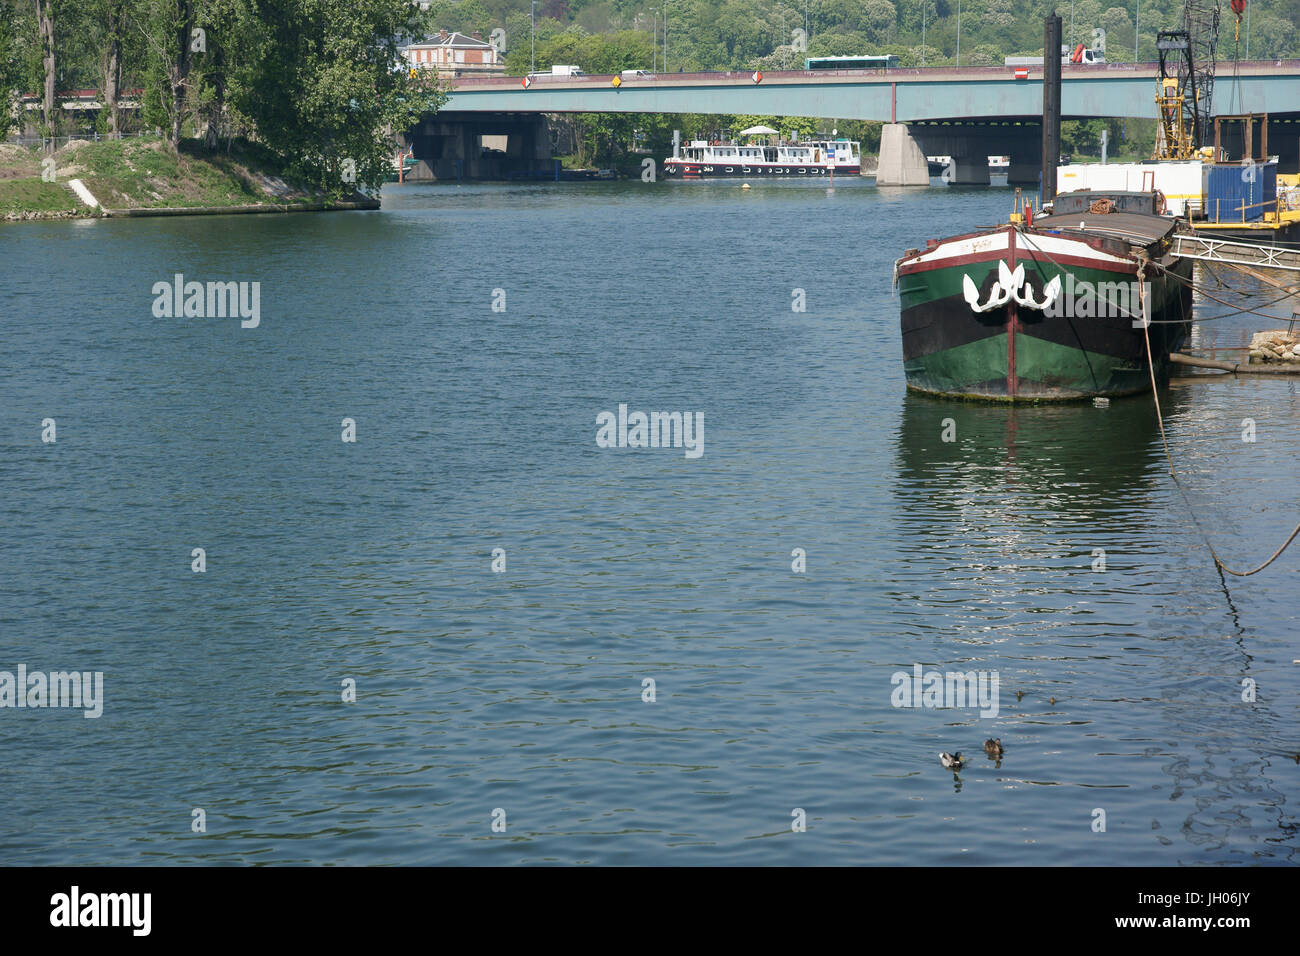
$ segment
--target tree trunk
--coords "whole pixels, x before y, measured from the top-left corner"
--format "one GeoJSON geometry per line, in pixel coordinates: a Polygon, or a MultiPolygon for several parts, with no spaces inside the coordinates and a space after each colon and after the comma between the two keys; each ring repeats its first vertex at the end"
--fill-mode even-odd
{"type": "Polygon", "coordinates": [[[50,136],[55,136],[54,122],[55,112],[55,54],[53,8],[53,0],[37,0],[38,30],[40,43],[44,53],[43,61],[44,75],[43,120],[50,136]]]}
{"type": "Polygon", "coordinates": [[[188,78],[192,62],[191,47],[193,26],[195,14],[193,0],[176,0],[178,54],[172,73],[172,107],[170,143],[174,149],[178,147],[182,131],[188,78]]]}
{"type": "Polygon", "coordinates": [[[104,73],[104,92],[106,104],[109,114],[109,132],[115,135],[120,133],[119,101],[122,67],[122,37],[125,27],[125,0],[114,0],[109,9],[108,42],[104,73]]]}
{"type": "Polygon", "coordinates": [[[224,101],[226,89],[226,76],[224,70],[224,46],[219,44],[209,54],[212,65],[211,77],[213,88],[213,95],[208,108],[208,118],[204,144],[210,152],[219,148],[219,134],[224,112],[224,101]]]}

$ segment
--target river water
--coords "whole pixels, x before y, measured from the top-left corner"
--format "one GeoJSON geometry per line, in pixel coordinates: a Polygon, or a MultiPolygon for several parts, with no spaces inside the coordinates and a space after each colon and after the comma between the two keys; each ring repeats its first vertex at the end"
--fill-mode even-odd
{"type": "MultiPolygon", "coordinates": [[[[1187,500],[1170,481],[1149,396],[1079,407],[1005,409],[912,398],[904,390],[891,264],[908,247],[1001,220],[1012,202],[1006,188],[890,190],[849,183],[607,183],[390,187],[383,212],[14,224],[0,229],[0,670],[103,672],[102,717],[67,708],[0,708],[0,863],[1241,864],[1297,861],[1299,551],[1252,578],[1220,577],[1189,514],[1189,506],[1230,565],[1251,566],[1269,555],[1299,518],[1300,398],[1292,380],[1176,380],[1160,396],[1187,500]],[[260,283],[257,327],[230,317],[157,317],[153,285],[186,280],[260,283]],[[704,449],[598,447],[596,416],[632,410],[700,413],[704,449]],[[894,675],[914,669],[995,674],[998,708],[896,707],[894,675]],[[962,750],[969,763],[957,776],[939,765],[938,752],[962,750]],[[1007,750],[998,764],[980,746],[992,736],[1007,750]]],[[[1247,314],[1204,324],[1200,342],[1239,346],[1270,321],[1247,314]]]]}

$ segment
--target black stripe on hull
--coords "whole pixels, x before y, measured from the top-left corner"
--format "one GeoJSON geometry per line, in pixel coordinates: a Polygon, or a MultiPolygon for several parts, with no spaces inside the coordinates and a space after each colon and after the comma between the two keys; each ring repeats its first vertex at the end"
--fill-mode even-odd
{"type": "MultiPolygon", "coordinates": [[[[901,317],[902,349],[905,362],[999,335],[1007,331],[1007,315],[1005,307],[985,313],[974,313],[962,296],[955,296],[933,301],[905,311],[901,317]]],[[[1132,318],[1054,317],[1022,307],[1018,309],[1018,336],[1026,336],[1100,355],[1137,363],[1145,368],[1146,344],[1141,327],[1134,328],[1132,318]]],[[[1190,290],[1185,291],[1185,312],[1181,315],[1169,308],[1155,314],[1149,332],[1153,354],[1160,356],[1181,347],[1190,331],[1191,320],[1179,321],[1191,313],[1190,290]]]]}
{"type": "MultiPolygon", "coordinates": [[[[1008,316],[1006,306],[977,314],[960,295],[930,301],[901,311],[900,322],[905,361],[982,340],[1006,331],[1008,316]]],[[[1132,315],[1074,317],[1049,315],[1042,311],[1021,307],[1017,308],[1018,334],[1031,336],[1055,344],[1145,364],[1145,340],[1140,328],[1134,329],[1132,315]]],[[[1175,269],[1187,282],[1161,277],[1151,281],[1148,287],[1156,302],[1164,298],[1164,306],[1154,311],[1149,332],[1152,351],[1156,356],[1179,349],[1188,337],[1193,309],[1190,260],[1183,260],[1175,269]]],[[[1036,298],[1042,299],[1045,278],[1034,268],[1027,275],[1027,284],[1036,298]]],[[[991,270],[979,286],[979,300],[987,300],[997,275],[991,270]]]]}

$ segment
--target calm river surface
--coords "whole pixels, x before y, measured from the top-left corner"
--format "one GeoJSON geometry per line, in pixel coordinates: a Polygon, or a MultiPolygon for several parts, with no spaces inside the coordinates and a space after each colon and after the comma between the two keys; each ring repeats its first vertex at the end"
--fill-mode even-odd
{"type": "MultiPolygon", "coordinates": [[[[1010,409],[945,403],[905,394],[891,264],[908,247],[1005,218],[1008,189],[877,190],[869,183],[756,183],[636,183],[392,186],[382,212],[6,225],[0,234],[0,671],[103,671],[102,717],[71,709],[0,709],[0,863],[1207,864],[1295,863],[1299,854],[1300,549],[1250,579],[1220,578],[1168,474],[1149,396],[1094,406],[1010,409]],[[260,320],[155,317],[153,286],[174,277],[260,283],[260,320]],[[705,451],[597,447],[596,415],[628,410],[701,412],[705,451]],[[894,707],[892,674],[928,671],[997,672],[999,711],[894,707]],[[957,749],[970,761],[957,777],[936,756],[957,749]],[[999,765],[981,750],[989,736],[1007,748],[999,765]]],[[[1171,445],[1198,517],[1228,562],[1252,567],[1280,545],[1300,512],[1300,385],[1288,380],[1179,381],[1162,394],[1171,445]]],[[[1242,315],[1202,326],[1201,341],[1237,346],[1274,321],[1242,315]]]]}

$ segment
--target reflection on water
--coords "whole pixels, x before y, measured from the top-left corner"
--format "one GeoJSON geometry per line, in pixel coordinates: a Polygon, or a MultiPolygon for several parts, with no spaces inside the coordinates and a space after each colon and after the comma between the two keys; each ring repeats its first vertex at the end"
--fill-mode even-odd
{"type": "MultiPolygon", "coordinates": [[[[963,666],[997,666],[1012,685],[1010,727],[1023,727],[1039,742],[1042,726],[1070,726],[1080,736],[1053,749],[1060,771],[1075,763],[1070,747],[1113,740],[1094,754],[1111,782],[1075,780],[1073,785],[1123,791],[1095,798],[1114,832],[1119,820],[1146,822],[1162,846],[1176,845],[1167,828],[1217,859],[1255,862],[1293,858],[1296,820],[1287,804],[1298,779],[1277,758],[1295,737],[1286,717],[1294,702],[1242,701],[1243,680],[1262,681],[1228,584],[1204,574],[1204,549],[1186,540],[1187,520],[1171,487],[1150,398],[1115,401],[1102,410],[1089,405],[1016,408],[957,403],[910,395],[904,399],[897,442],[899,533],[906,578],[914,570],[917,589],[899,594],[926,609],[917,616],[929,628],[936,608],[945,639],[975,646],[963,666]],[[1155,759],[1167,781],[1133,793],[1116,767],[1155,759]],[[1181,574],[1152,567],[1171,551],[1191,548],[1193,559],[1181,574]],[[1237,827],[1261,827],[1258,838],[1241,847],[1237,827]]],[[[1070,775],[1020,776],[1021,743],[1007,758],[1006,783],[1070,784],[1070,775]]],[[[1179,389],[1162,392],[1163,410],[1171,422],[1195,413],[1188,403],[1205,395],[1179,389]]]]}
{"type": "MultiPolygon", "coordinates": [[[[1152,485],[1164,468],[1158,429],[1149,398],[1117,400],[1104,409],[1085,404],[999,407],[995,405],[947,401],[908,393],[904,401],[898,443],[899,487],[910,492],[933,493],[937,507],[958,500],[963,492],[1000,485],[1021,489],[1052,510],[1067,511],[1080,518],[1106,522],[1145,501],[1152,485]]],[[[1167,397],[1166,415],[1176,415],[1186,396],[1167,397]]]]}

